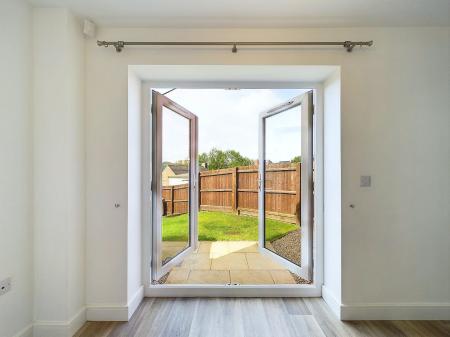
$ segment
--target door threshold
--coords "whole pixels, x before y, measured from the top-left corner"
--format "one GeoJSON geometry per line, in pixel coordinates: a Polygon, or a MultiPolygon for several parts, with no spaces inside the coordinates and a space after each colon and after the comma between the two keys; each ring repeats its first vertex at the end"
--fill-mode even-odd
{"type": "Polygon", "coordinates": [[[322,297],[321,288],[316,285],[305,284],[265,285],[223,284],[160,284],[156,285],[150,285],[145,288],[145,297],[322,297]]]}

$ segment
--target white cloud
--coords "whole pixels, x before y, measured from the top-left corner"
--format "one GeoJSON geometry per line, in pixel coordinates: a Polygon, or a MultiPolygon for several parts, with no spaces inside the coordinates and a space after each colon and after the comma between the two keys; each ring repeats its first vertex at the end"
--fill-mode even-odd
{"type": "MultiPolygon", "coordinates": [[[[211,89],[177,89],[167,95],[168,97],[197,115],[199,119],[199,152],[206,152],[214,147],[224,150],[233,149],[250,158],[254,159],[258,158],[258,126],[260,113],[273,107],[302,92],[303,91],[285,90],[255,89],[233,90],[211,89]]],[[[293,151],[292,138],[289,134],[295,135],[296,123],[290,122],[288,118],[284,118],[282,124],[278,125],[279,129],[272,135],[278,139],[278,143],[275,160],[287,160],[292,158],[292,154],[299,151],[293,151]]],[[[170,151],[177,152],[175,145],[170,145],[170,151]]],[[[186,137],[175,142],[183,142],[186,137]]]]}

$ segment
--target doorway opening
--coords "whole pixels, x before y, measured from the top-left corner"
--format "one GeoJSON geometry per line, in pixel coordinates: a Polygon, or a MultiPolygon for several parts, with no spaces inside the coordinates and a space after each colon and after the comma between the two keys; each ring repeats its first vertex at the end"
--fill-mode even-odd
{"type": "Polygon", "coordinates": [[[313,115],[314,90],[305,89],[189,89],[167,88],[152,90],[152,132],[153,136],[152,181],[153,234],[152,257],[152,283],[157,284],[255,285],[310,284],[313,280],[312,239],[314,174],[313,137],[314,130],[313,115]]]}

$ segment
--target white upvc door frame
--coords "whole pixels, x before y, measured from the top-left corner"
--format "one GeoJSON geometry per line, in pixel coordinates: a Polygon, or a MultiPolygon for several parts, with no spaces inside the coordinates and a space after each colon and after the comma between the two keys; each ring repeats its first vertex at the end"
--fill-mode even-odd
{"type": "Polygon", "coordinates": [[[319,82],[286,81],[282,82],[266,81],[209,81],[159,80],[155,81],[145,80],[142,84],[141,92],[142,102],[143,144],[142,148],[143,168],[143,186],[142,190],[143,216],[143,249],[142,262],[144,293],[146,297],[269,297],[318,297],[322,296],[323,274],[323,149],[323,84],[319,82]],[[286,285],[215,285],[193,284],[180,285],[162,284],[152,284],[152,269],[151,264],[152,258],[152,229],[153,209],[147,205],[152,205],[152,190],[151,192],[153,166],[152,159],[152,147],[153,140],[151,107],[152,103],[151,88],[215,89],[235,88],[248,89],[312,89],[314,93],[315,116],[314,121],[315,125],[314,132],[315,170],[314,216],[313,254],[314,263],[313,268],[314,278],[312,284],[286,285]]]}
{"type": "Polygon", "coordinates": [[[258,185],[258,226],[259,248],[260,252],[267,255],[286,268],[307,280],[313,280],[313,204],[314,200],[313,193],[313,106],[313,92],[312,90],[295,97],[260,114],[259,123],[259,152],[258,185]],[[301,234],[301,241],[300,245],[301,257],[300,266],[286,259],[265,247],[265,177],[266,147],[266,120],[271,117],[300,106],[301,113],[301,144],[298,144],[301,148],[302,161],[301,166],[301,210],[300,214],[301,234]]]}
{"type": "Polygon", "coordinates": [[[153,163],[152,182],[152,191],[153,225],[152,260],[152,281],[157,281],[175,266],[181,263],[184,258],[197,248],[198,244],[198,195],[197,191],[198,167],[198,120],[197,116],[183,107],[156,91],[152,91],[152,105],[151,109],[152,117],[152,133],[153,137],[152,158],[153,163]],[[162,264],[162,178],[162,132],[163,108],[166,108],[188,120],[189,124],[189,198],[188,202],[189,216],[189,246],[165,264],[162,264]]]}

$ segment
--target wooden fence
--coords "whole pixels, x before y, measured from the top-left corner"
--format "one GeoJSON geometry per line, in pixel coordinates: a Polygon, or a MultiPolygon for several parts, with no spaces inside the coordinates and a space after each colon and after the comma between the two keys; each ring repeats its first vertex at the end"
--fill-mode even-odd
{"type": "MultiPolygon", "coordinates": [[[[201,172],[199,178],[199,206],[201,210],[232,212],[238,214],[257,216],[258,212],[258,166],[246,166],[225,169],[201,172]]],[[[300,163],[291,164],[270,164],[266,167],[265,188],[265,199],[266,217],[292,223],[299,223],[300,211],[300,163]]],[[[170,186],[164,186],[162,191],[164,215],[174,215],[186,213],[188,202],[188,184],[170,186]]]]}

